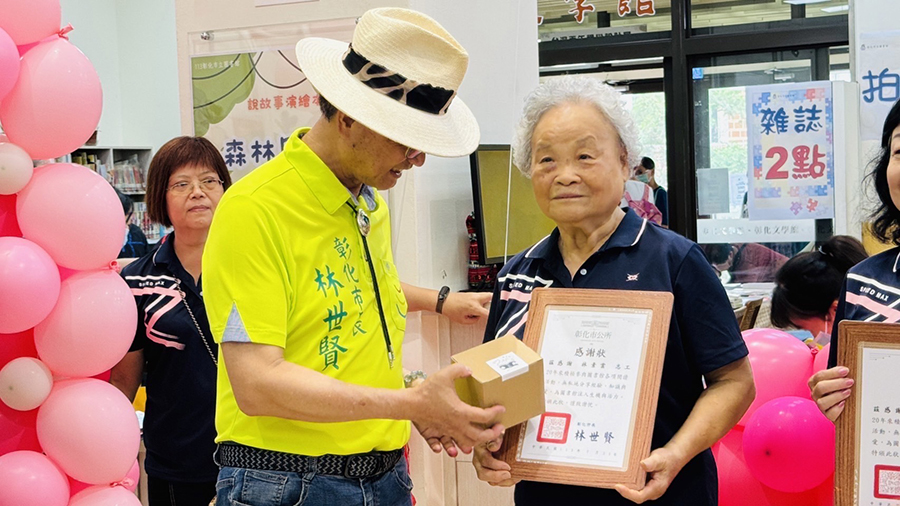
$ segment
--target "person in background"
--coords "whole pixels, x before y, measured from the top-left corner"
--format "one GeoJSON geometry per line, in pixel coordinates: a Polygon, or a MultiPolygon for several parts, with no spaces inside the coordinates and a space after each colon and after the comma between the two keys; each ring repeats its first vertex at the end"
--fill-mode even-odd
{"type": "MultiPolygon", "coordinates": [[[[533,288],[570,288],[672,292],[674,297],[650,453],[641,463],[648,481],[635,489],[619,484],[616,490],[524,481],[515,486],[516,506],[559,504],[616,506],[648,501],[660,505],[717,506],[716,466],[709,448],[735,425],[754,399],[755,389],[745,346],[724,289],[696,244],[662,227],[650,226],[630,209],[621,210],[619,200],[638,153],[636,127],[621,102],[621,95],[601,81],[585,76],[566,76],[543,83],[527,97],[514,142],[516,165],[530,178],[539,208],[558,225],[550,235],[509,261],[499,273],[485,333],[486,342],[510,334],[523,338],[533,288]]],[[[513,486],[509,465],[492,455],[502,444],[501,438],[477,447],[474,463],[479,479],[498,486],[513,486]]]]}
{"type": "Polygon", "coordinates": [[[808,331],[819,345],[823,345],[830,340],[831,332],[834,326],[835,315],[844,278],[849,269],[868,257],[861,242],[850,236],[837,235],[831,238],[814,251],[801,253],[788,260],[777,272],[775,278],[776,285],[773,292],[771,302],[771,321],[775,326],[783,328],[792,327],[808,331]]]}
{"type": "Polygon", "coordinates": [[[424,165],[427,153],[450,157],[469,155],[478,146],[479,130],[474,116],[456,95],[468,65],[468,53],[441,25],[422,13],[396,7],[369,10],[359,18],[350,43],[308,36],[296,44],[297,63],[317,91],[322,115],[311,128],[300,128],[291,135],[280,154],[237,182],[221,200],[204,254],[206,305],[214,338],[221,343],[216,409],[217,461],[221,466],[217,502],[218,506],[251,504],[362,505],[410,505],[412,485],[402,450],[411,436],[411,421],[433,451],[454,455],[500,435],[502,406],[481,409],[463,403],[456,394],[454,380],[472,373],[460,364],[451,365],[420,381],[421,375],[402,373],[402,347],[408,311],[428,310],[473,321],[485,314],[485,294],[429,290],[401,283],[392,255],[389,208],[377,190],[391,189],[405,171],[424,165]]]}
{"type": "Polygon", "coordinates": [[[203,301],[201,258],[218,201],[232,182],[222,156],[211,142],[201,137],[179,137],[166,142],[152,159],[147,176],[147,212],[152,221],[175,229],[162,239],[156,251],[126,266],[121,273],[134,295],[138,313],[138,326],[129,353],[112,369],[110,382],[133,400],[145,374],[147,396],[143,432],[146,454],[145,467],[148,478],[149,506],[207,506],[214,496],[218,469],[212,458],[215,437],[214,418],[218,348],[211,335],[203,301]]]}
{"type": "Polygon", "coordinates": [[[668,228],[668,201],[667,192],[663,187],[659,185],[655,179],[655,163],[650,157],[643,157],[638,165],[634,167],[633,174],[633,179],[649,185],[653,192],[654,203],[660,211],[662,215],[662,225],[668,228]]]}
{"type": "Polygon", "coordinates": [[[115,187],[113,187],[122,204],[125,216],[126,230],[125,242],[122,249],[118,254],[118,258],[138,258],[143,256],[151,249],[143,230],[137,225],[132,223],[133,211],[133,202],[131,198],[123,193],[115,187]]]}
{"type": "Polygon", "coordinates": [[[833,421],[840,416],[851,393],[854,380],[849,377],[849,368],[837,364],[839,344],[838,335],[838,324],[845,319],[850,320],[895,323],[899,320],[897,307],[900,302],[900,100],[893,105],[886,118],[883,128],[880,152],[872,163],[872,170],[867,177],[873,181],[879,204],[871,216],[873,224],[872,229],[875,236],[885,242],[898,246],[864,260],[849,270],[840,293],[836,309],[829,356],[829,368],[818,372],[810,378],[809,385],[813,399],[824,414],[833,421]]]}
{"type": "Polygon", "coordinates": [[[703,244],[702,248],[711,265],[720,275],[727,271],[729,276],[728,282],[739,283],[772,282],[775,278],[775,274],[789,258],[757,243],[719,243],[717,244],[703,244]]]}

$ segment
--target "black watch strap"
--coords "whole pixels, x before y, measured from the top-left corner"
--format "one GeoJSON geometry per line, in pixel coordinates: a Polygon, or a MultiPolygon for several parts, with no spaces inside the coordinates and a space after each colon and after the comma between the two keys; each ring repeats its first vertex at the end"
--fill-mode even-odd
{"type": "Polygon", "coordinates": [[[450,292],[450,288],[447,286],[443,286],[439,291],[435,310],[438,314],[442,314],[443,305],[450,292]]]}

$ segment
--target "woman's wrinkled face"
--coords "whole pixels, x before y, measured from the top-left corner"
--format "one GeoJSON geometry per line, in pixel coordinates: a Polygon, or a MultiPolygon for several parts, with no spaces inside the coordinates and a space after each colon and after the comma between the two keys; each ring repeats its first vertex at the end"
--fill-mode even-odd
{"type": "Polygon", "coordinates": [[[626,162],[627,157],[618,133],[603,113],[593,103],[573,102],[558,105],[544,113],[535,127],[532,138],[532,183],[537,202],[543,213],[559,225],[594,227],[607,221],[619,206],[624,190],[624,185],[631,172],[626,162]]]}

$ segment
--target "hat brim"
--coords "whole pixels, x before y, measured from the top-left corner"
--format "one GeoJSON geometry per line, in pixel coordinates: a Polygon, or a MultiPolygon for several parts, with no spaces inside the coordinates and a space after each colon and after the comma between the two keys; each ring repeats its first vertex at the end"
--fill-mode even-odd
{"type": "Polygon", "coordinates": [[[296,52],[298,63],[304,74],[320,94],[338,109],[372,130],[402,145],[433,155],[444,157],[459,157],[472,153],[479,144],[480,130],[473,114],[458,96],[454,98],[446,113],[442,115],[431,114],[405,105],[369,87],[351,75],[343,65],[342,58],[348,47],[348,43],[324,38],[304,38],[297,43],[296,52]]]}

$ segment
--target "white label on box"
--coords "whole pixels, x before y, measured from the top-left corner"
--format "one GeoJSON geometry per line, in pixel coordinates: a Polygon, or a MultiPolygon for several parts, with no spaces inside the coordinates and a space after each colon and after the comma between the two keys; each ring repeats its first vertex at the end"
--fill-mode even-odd
{"type": "Polygon", "coordinates": [[[502,382],[528,372],[529,368],[528,364],[520,357],[513,352],[510,352],[485,362],[485,363],[500,375],[502,382]]]}

